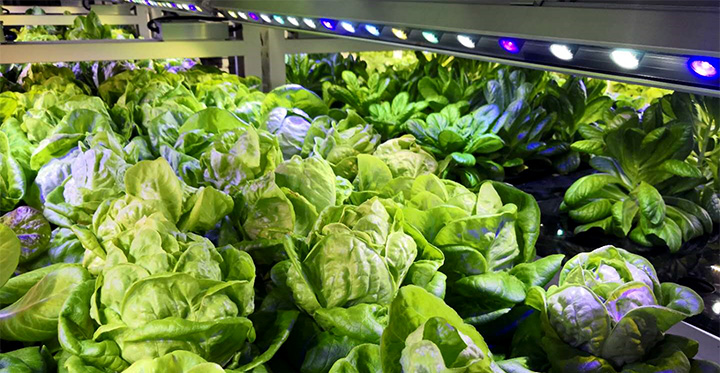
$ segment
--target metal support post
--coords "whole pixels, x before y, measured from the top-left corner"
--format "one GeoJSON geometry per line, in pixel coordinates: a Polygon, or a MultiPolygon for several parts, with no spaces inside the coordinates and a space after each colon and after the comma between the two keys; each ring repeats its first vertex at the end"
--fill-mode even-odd
{"type": "Polygon", "coordinates": [[[263,77],[263,67],[262,48],[261,33],[264,28],[245,24],[242,30],[242,36],[245,47],[245,53],[243,54],[244,76],[252,76],[263,77]]]}

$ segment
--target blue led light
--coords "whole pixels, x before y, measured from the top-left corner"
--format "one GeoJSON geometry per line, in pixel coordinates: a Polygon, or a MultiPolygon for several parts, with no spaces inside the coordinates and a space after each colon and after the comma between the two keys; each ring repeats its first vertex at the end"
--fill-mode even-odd
{"type": "Polygon", "coordinates": [[[333,31],[336,29],[337,25],[337,21],[329,19],[321,19],[320,21],[323,26],[324,27],[328,30],[333,31]]]}
{"type": "Polygon", "coordinates": [[[378,36],[380,36],[381,32],[380,28],[374,25],[368,24],[366,25],[365,26],[365,30],[370,34],[377,37],[378,36]]]}
{"type": "Polygon", "coordinates": [[[278,24],[283,25],[285,24],[285,21],[282,17],[278,15],[274,15],[273,18],[278,24]]]}
{"type": "Polygon", "coordinates": [[[196,6],[193,4],[189,4],[188,7],[189,10],[192,11],[198,11],[196,6]]]}
{"type": "Polygon", "coordinates": [[[695,57],[696,58],[692,58],[688,61],[688,65],[691,71],[696,75],[702,78],[711,79],[718,77],[718,69],[720,69],[720,61],[716,59],[704,57],[699,58],[695,57]]]}

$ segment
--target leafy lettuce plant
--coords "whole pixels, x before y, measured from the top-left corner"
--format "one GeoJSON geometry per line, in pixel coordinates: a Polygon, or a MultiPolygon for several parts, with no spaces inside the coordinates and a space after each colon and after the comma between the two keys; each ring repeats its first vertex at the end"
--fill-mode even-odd
{"type": "Polygon", "coordinates": [[[0,294],[0,328],[3,340],[30,342],[40,342],[54,339],[58,334],[58,321],[63,305],[82,284],[92,278],[89,272],[79,264],[60,264],[32,271],[13,277],[5,283],[0,294]]]}
{"type": "Polygon", "coordinates": [[[357,173],[357,155],[362,154],[369,154],[373,152],[380,142],[381,136],[357,113],[352,110],[348,110],[346,116],[338,121],[328,116],[322,116],[315,118],[306,134],[301,155],[306,156],[318,156],[328,161],[331,165],[336,175],[350,180],[354,178],[357,173]]]}
{"type": "Polygon", "coordinates": [[[701,170],[706,181],[697,192],[693,191],[688,197],[701,206],[708,212],[715,224],[720,223],[720,167],[720,102],[717,98],[694,95],[678,92],[662,97],[661,104],[664,116],[687,123],[692,123],[693,134],[695,139],[695,145],[688,161],[701,170]]]}
{"type": "Polygon", "coordinates": [[[286,65],[286,78],[289,83],[300,85],[314,92],[320,96],[323,96],[323,82],[328,82],[333,80],[330,72],[331,66],[327,59],[314,59],[306,54],[291,54],[286,56],[285,67],[286,65]]]}
{"type": "Polygon", "coordinates": [[[704,209],[689,200],[679,197],[680,193],[691,190],[702,182],[702,172],[694,165],[686,161],[694,145],[691,125],[677,120],[663,121],[660,105],[655,105],[647,109],[641,122],[635,111],[619,111],[614,115],[610,115],[602,125],[590,126],[583,129],[586,139],[573,144],[573,149],[594,155],[589,164],[599,172],[579,179],[567,190],[561,208],[568,212],[571,218],[581,224],[574,229],[577,234],[593,228],[600,228],[607,234],[614,234],[620,237],[628,236],[633,242],[649,247],[663,243],[673,252],[679,250],[683,242],[713,231],[711,217],[704,209]]]}
{"type": "Polygon", "coordinates": [[[581,161],[579,152],[571,149],[571,144],[579,139],[578,129],[582,126],[587,126],[601,119],[613,104],[613,100],[604,94],[607,89],[607,82],[599,79],[592,79],[570,76],[560,85],[556,80],[551,80],[547,85],[547,93],[542,99],[542,104],[549,112],[556,113],[557,119],[549,140],[547,149],[543,150],[542,155],[550,158],[556,170],[564,174],[574,171],[579,167],[581,161]]]}
{"type": "Polygon", "coordinates": [[[277,264],[272,271],[284,274],[273,278],[280,279],[279,287],[289,289],[297,306],[309,314],[322,330],[315,345],[309,348],[302,371],[315,371],[329,360],[328,368],[338,359],[345,357],[351,348],[364,343],[378,344],[387,320],[387,309],[407,275],[417,254],[417,247],[414,239],[403,231],[403,212],[374,197],[358,206],[347,205],[328,207],[321,213],[306,240],[307,249],[302,245],[286,244],[288,260],[277,264]]]}
{"type": "MultiPolygon", "coordinates": [[[[416,286],[409,286],[402,287],[390,306],[387,326],[382,336],[380,351],[382,371],[388,373],[431,371],[444,372],[505,372],[504,366],[518,367],[514,361],[496,362],[486,342],[474,327],[464,322],[462,318],[439,298],[416,286]]],[[[529,371],[525,367],[506,371],[529,371]]]]}
{"type": "Polygon", "coordinates": [[[502,167],[492,160],[494,153],[503,148],[505,143],[498,135],[493,132],[493,127],[500,114],[497,106],[491,105],[484,106],[469,114],[462,116],[459,105],[448,105],[439,112],[428,115],[426,120],[411,120],[406,123],[407,129],[417,140],[423,146],[438,159],[442,159],[439,172],[442,177],[452,178],[461,182],[469,188],[476,189],[482,180],[489,178],[497,178],[501,171],[502,167]]]}
{"type": "Polygon", "coordinates": [[[410,95],[406,92],[401,92],[393,98],[392,102],[385,101],[378,104],[372,104],[369,108],[369,115],[368,120],[372,124],[374,129],[380,133],[383,139],[387,140],[398,136],[404,129],[404,124],[411,119],[421,119],[425,117],[423,111],[428,105],[426,101],[410,102],[410,95]]]}
{"type": "Polygon", "coordinates": [[[12,153],[8,137],[4,132],[0,131],[0,211],[7,211],[11,210],[22,200],[26,193],[27,189],[27,181],[24,169],[12,153]]]}
{"type": "Polygon", "coordinates": [[[351,71],[346,70],[342,72],[342,78],[345,85],[332,84],[327,89],[330,96],[334,99],[346,105],[354,110],[361,116],[366,117],[370,115],[370,107],[374,104],[378,104],[384,101],[386,90],[390,83],[390,79],[382,77],[377,73],[371,73],[365,82],[351,71]]]}
{"type": "Polygon", "coordinates": [[[91,227],[73,225],[72,229],[86,250],[83,264],[98,278],[85,282],[73,295],[74,299],[63,308],[60,320],[60,342],[64,350],[80,358],[84,364],[101,369],[121,370],[137,360],[158,357],[175,350],[192,351],[211,361],[225,363],[256,337],[251,322],[247,317],[254,309],[254,263],[248,254],[228,246],[217,249],[208,239],[186,231],[209,229],[232,210],[232,198],[211,188],[195,190],[183,186],[166,161],[159,159],[154,161],[142,161],[128,169],[124,177],[125,195],[119,198],[107,200],[96,210],[91,227]]]}
{"type": "Polygon", "coordinates": [[[652,265],[642,257],[611,246],[605,246],[588,253],[579,254],[567,262],[560,273],[559,284],[551,287],[546,291],[539,287],[532,287],[525,303],[541,312],[541,345],[554,372],[635,372],[658,371],[690,372],[694,353],[690,341],[664,334],[670,327],[686,318],[700,313],[703,308],[702,299],[691,289],[672,283],[660,283],[652,265]]]}
{"type": "Polygon", "coordinates": [[[20,255],[18,264],[21,268],[25,268],[32,262],[45,253],[49,248],[51,229],[49,222],[43,217],[42,212],[33,208],[26,206],[20,206],[14,210],[0,217],[0,224],[8,228],[17,236],[20,241],[20,255]]]}
{"type": "Polygon", "coordinates": [[[439,270],[447,276],[448,282],[446,300],[469,323],[479,326],[498,319],[524,300],[528,289],[535,285],[545,286],[559,269],[563,255],[554,255],[535,261],[535,243],[539,235],[540,217],[539,207],[532,196],[504,183],[488,181],[482,184],[477,194],[454,182],[440,179],[433,175],[424,175],[417,178],[405,191],[404,211],[409,231],[416,239],[438,248],[444,255],[444,263],[439,270]]]}
{"type": "Polygon", "coordinates": [[[342,178],[337,178],[328,162],[318,157],[311,157],[303,159],[295,155],[291,160],[280,163],[273,173],[268,174],[249,187],[241,195],[242,207],[238,213],[241,229],[245,237],[251,239],[279,240],[288,235],[305,238],[310,231],[319,215],[325,208],[342,204],[350,191],[343,192],[342,178]]]}
{"type": "Polygon", "coordinates": [[[420,79],[417,84],[417,88],[419,93],[432,109],[436,112],[442,110],[445,106],[453,104],[466,104],[474,107],[482,96],[484,82],[480,79],[474,80],[467,73],[468,71],[462,68],[455,70],[446,66],[438,66],[436,76],[425,76],[420,79]]]}

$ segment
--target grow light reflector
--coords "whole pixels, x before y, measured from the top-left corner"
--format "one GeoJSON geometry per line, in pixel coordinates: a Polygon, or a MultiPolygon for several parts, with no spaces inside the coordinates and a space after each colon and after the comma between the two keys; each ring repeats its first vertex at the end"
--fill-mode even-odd
{"type": "Polygon", "coordinates": [[[717,77],[718,73],[718,67],[711,62],[707,60],[703,59],[691,59],[689,62],[690,69],[697,75],[704,78],[712,78],[717,77]]]}
{"type": "Polygon", "coordinates": [[[341,27],[346,31],[350,33],[355,33],[356,31],[355,27],[353,24],[349,22],[344,21],[340,23],[341,27]]]}
{"type": "Polygon", "coordinates": [[[320,21],[323,26],[324,27],[328,30],[333,31],[336,29],[337,25],[337,21],[329,19],[321,19],[320,21]]]}
{"type": "Polygon", "coordinates": [[[287,19],[287,21],[292,25],[299,28],[300,24],[297,18],[289,16],[285,18],[287,19]]]}
{"type": "Polygon", "coordinates": [[[439,35],[433,32],[429,31],[423,31],[422,34],[425,40],[433,44],[438,44],[439,42],[439,35]]]}
{"type": "Polygon", "coordinates": [[[316,29],[317,27],[315,23],[312,19],[306,18],[304,18],[303,21],[306,26],[312,29],[316,29]]]}
{"type": "Polygon", "coordinates": [[[457,38],[458,42],[462,45],[467,48],[474,49],[476,45],[476,41],[473,37],[466,35],[458,35],[457,38]]]}
{"type": "Polygon", "coordinates": [[[264,14],[260,14],[260,18],[265,22],[268,23],[272,23],[272,20],[269,15],[264,14]]]}
{"type": "Polygon", "coordinates": [[[574,56],[574,52],[569,46],[562,44],[552,44],[549,48],[550,52],[557,58],[561,60],[568,61],[572,60],[574,56]]]}
{"type": "Polygon", "coordinates": [[[510,53],[516,54],[520,52],[521,47],[521,43],[517,41],[510,39],[503,38],[499,40],[499,42],[500,46],[506,51],[510,53]]]}
{"type": "Polygon", "coordinates": [[[630,70],[638,68],[641,56],[641,53],[632,50],[624,49],[616,49],[611,52],[610,57],[615,64],[624,69],[628,69],[630,70]]]}
{"type": "Polygon", "coordinates": [[[368,24],[366,25],[365,26],[365,30],[370,34],[376,37],[381,35],[381,29],[374,25],[368,24]]]}
{"type": "Polygon", "coordinates": [[[285,24],[285,21],[282,17],[278,15],[274,15],[273,18],[278,24],[283,25],[285,24]]]}
{"type": "Polygon", "coordinates": [[[407,40],[408,36],[407,32],[405,30],[398,28],[392,28],[392,30],[391,30],[394,36],[401,40],[407,40]]]}

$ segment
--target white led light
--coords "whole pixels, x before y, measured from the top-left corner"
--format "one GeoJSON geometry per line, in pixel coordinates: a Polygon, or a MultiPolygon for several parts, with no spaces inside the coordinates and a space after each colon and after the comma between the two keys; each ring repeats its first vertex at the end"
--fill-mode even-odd
{"type": "Polygon", "coordinates": [[[366,31],[372,35],[377,37],[378,36],[381,34],[381,30],[376,26],[370,24],[366,24],[365,27],[366,31]]]}
{"type": "Polygon", "coordinates": [[[476,44],[476,42],[470,36],[464,35],[458,35],[457,38],[458,42],[465,47],[471,49],[475,48],[476,44]]]}
{"type": "Polygon", "coordinates": [[[260,14],[261,19],[267,23],[272,23],[272,19],[268,15],[264,14],[260,14]]]}
{"type": "Polygon", "coordinates": [[[189,4],[180,4],[181,8],[185,10],[190,11],[190,9],[188,5],[189,4]]]}
{"type": "Polygon", "coordinates": [[[242,17],[242,19],[247,21],[248,19],[248,17],[246,13],[238,11],[237,14],[241,19],[242,17]]]}
{"type": "Polygon", "coordinates": [[[353,24],[352,23],[343,21],[343,22],[340,23],[341,27],[346,31],[350,33],[355,33],[356,30],[353,24]]]}
{"type": "Polygon", "coordinates": [[[562,44],[553,44],[548,48],[552,54],[559,59],[563,60],[568,61],[573,59],[574,55],[573,51],[571,50],[569,46],[562,44]]]}
{"type": "Polygon", "coordinates": [[[307,27],[314,29],[318,28],[317,27],[317,26],[313,20],[308,18],[304,18],[303,21],[307,27]]]}
{"type": "Polygon", "coordinates": [[[292,25],[296,27],[298,27],[300,26],[299,22],[297,18],[288,16],[287,19],[288,22],[292,25]]]}
{"type": "Polygon", "coordinates": [[[715,314],[720,315],[720,302],[716,301],[712,306],[712,310],[715,314]]]}
{"type": "Polygon", "coordinates": [[[238,14],[236,12],[229,10],[228,13],[229,16],[233,18],[238,18],[238,14]]]}
{"type": "Polygon", "coordinates": [[[611,52],[610,57],[619,67],[626,69],[637,69],[639,65],[641,54],[637,52],[631,50],[623,49],[616,49],[611,52]]]}

